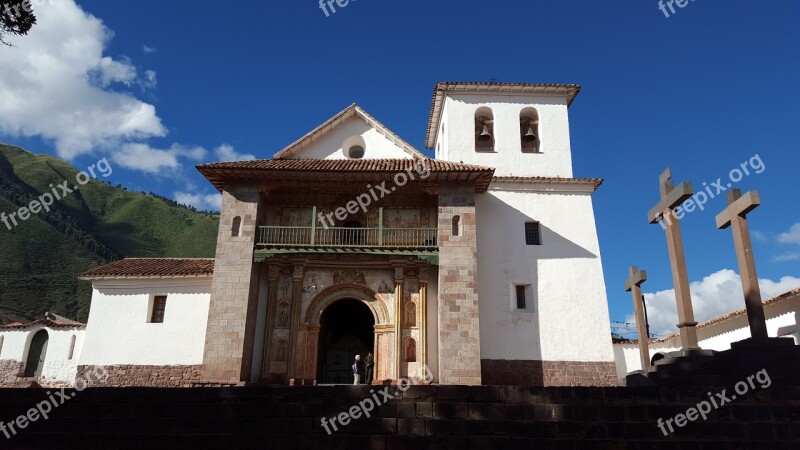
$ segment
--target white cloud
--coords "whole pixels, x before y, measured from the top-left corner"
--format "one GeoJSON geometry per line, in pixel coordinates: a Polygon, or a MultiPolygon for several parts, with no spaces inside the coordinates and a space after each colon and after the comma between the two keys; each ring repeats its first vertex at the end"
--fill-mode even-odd
{"type": "Polygon", "coordinates": [[[156,48],[150,47],[146,45],[143,45],[142,47],[142,51],[147,54],[153,53],[156,52],[156,48]]]}
{"type": "MultiPolygon", "coordinates": [[[[142,101],[129,94],[110,90],[114,84],[129,86],[139,81],[135,67],[125,58],[115,59],[103,54],[107,43],[113,34],[99,19],[85,12],[71,0],[61,0],[54,2],[45,2],[36,10],[37,22],[28,35],[8,38],[13,47],[4,47],[0,78],[0,133],[25,136],[37,136],[54,141],[57,152],[61,157],[70,158],[93,151],[99,147],[105,147],[156,136],[165,136],[167,132],[153,105],[142,101]]],[[[155,72],[143,79],[151,86],[155,85],[155,72]]]]}
{"type": "Polygon", "coordinates": [[[780,233],[778,237],[778,242],[782,244],[795,244],[800,245],[800,223],[794,223],[787,232],[780,233]]]}
{"type": "Polygon", "coordinates": [[[223,144],[215,149],[215,153],[220,160],[228,162],[237,161],[250,160],[254,160],[257,158],[251,154],[241,154],[236,152],[232,145],[227,144],[223,144]]]}
{"type": "Polygon", "coordinates": [[[800,252],[787,252],[789,253],[784,253],[773,257],[772,260],[774,262],[783,262],[796,261],[800,260],[800,252]]]}
{"type": "Polygon", "coordinates": [[[158,174],[165,171],[176,170],[182,166],[178,159],[182,157],[198,161],[203,159],[206,156],[207,152],[204,148],[195,146],[186,146],[174,144],[168,149],[158,149],[142,143],[129,143],[121,146],[119,150],[112,156],[112,160],[120,166],[126,168],[152,174],[158,174]]]}
{"type": "MultiPolygon", "coordinates": [[[[690,284],[690,288],[695,317],[698,322],[706,321],[721,315],[744,307],[744,299],[739,275],[735,271],[728,269],[723,269],[690,284]]],[[[644,293],[651,333],[658,335],[663,335],[677,330],[678,319],[674,291],[670,289],[653,293],[644,293]]],[[[777,281],[766,279],[760,279],[759,284],[763,300],[767,299],[796,288],[800,287],[800,278],[786,276],[777,281]]],[[[626,322],[632,323],[636,320],[633,315],[627,315],[626,322]]]]}
{"type": "Polygon", "coordinates": [[[144,89],[155,89],[157,85],[157,76],[155,71],[149,70],[144,71],[144,76],[139,82],[140,86],[144,89]]]}
{"type": "Polygon", "coordinates": [[[754,240],[758,242],[767,242],[770,240],[767,234],[763,232],[755,230],[754,229],[751,233],[751,234],[754,240]]]}
{"type": "Polygon", "coordinates": [[[211,210],[218,211],[221,207],[221,194],[193,194],[185,192],[175,192],[175,199],[178,203],[194,207],[199,210],[211,210]]]}

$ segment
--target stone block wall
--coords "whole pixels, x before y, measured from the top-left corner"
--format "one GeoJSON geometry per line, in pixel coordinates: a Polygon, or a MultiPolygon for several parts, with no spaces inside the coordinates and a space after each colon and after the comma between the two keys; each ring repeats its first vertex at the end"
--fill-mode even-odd
{"type": "Polygon", "coordinates": [[[23,368],[23,363],[15,360],[0,360],[0,387],[5,386],[12,386],[19,380],[19,376],[22,372],[23,368]]]}
{"type": "Polygon", "coordinates": [[[615,363],[611,362],[538,361],[530,360],[493,360],[485,359],[481,361],[483,383],[487,385],[506,385],[517,386],[521,385],[544,386],[617,386],[615,363]]]}
{"type": "Polygon", "coordinates": [[[439,286],[439,371],[441,384],[477,385],[481,383],[479,309],[478,303],[479,297],[477,277],[477,239],[475,197],[474,188],[467,186],[440,186],[438,201],[439,286]],[[454,236],[452,232],[452,220],[456,215],[460,216],[459,236],[454,236]]]}
{"type": "Polygon", "coordinates": [[[204,380],[226,384],[244,381],[249,377],[253,351],[258,291],[258,270],[254,269],[253,258],[261,199],[258,186],[226,186],[223,195],[217,243],[216,256],[205,345],[202,376],[204,380]],[[235,229],[237,218],[239,223],[238,234],[235,229]]]}
{"type": "Polygon", "coordinates": [[[85,380],[89,386],[98,387],[190,387],[201,380],[201,366],[197,365],[183,366],[126,365],[102,366],[92,366],[80,365],[78,368],[77,379],[85,380]],[[98,373],[108,375],[104,379],[99,378],[98,373]]]}
{"type": "MultiPolygon", "coordinates": [[[[431,386],[411,386],[406,393],[398,393],[390,386],[390,398],[370,392],[375,386],[163,389],[141,388],[119,389],[89,388],[81,392],[66,391],[67,400],[59,399],[46,420],[31,422],[0,437],[2,449],[64,449],[68,448],[161,449],[243,448],[383,450],[400,449],[674,449],[793,449],[800,441],[800,387],[773,387],[753,391],[710,412],[705,420],[699,418],[665,433],[658,427],[659,420],[671,419],[708,398],[706,392],[720,392],[722,388],[621,388],[458,386],[431,386]],[[380,402],[367,414],[352,418],[344,425],[322,427],[322,417],[329,421],[369,398],[380,402]]],[[[47,389],[0,389],[0,419],[8,424],[47,398],[47,389]]]]}

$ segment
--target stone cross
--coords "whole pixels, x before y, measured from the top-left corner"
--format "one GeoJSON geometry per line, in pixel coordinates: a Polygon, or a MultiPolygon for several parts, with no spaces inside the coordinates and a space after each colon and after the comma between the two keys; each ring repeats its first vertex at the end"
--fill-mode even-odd
{"type": "Polygon", "coordinates": [[[647,329],[644,308],[644,304],[641,291],[641,284],[648,279],[645,271],[640,271],[637,266],[632,266],[629,270],[630,277],[625,283],[625,291],[632,292],[639,345],[640,357],[642,370],[648,371],[650,367],[649,346],[649,336],[647,329]]]}
{"type": "Polygon", "coordinates": [[[751,335],[754,338],[765,340],[768,336],[765,317],[751,243],[749,229],[746,217],[748,213],[760,205],[758,192],[752,191],[742,195],[740,189],[733,189],[727,192],[728,207],[715,217],[718,229],[732,228],[735,246],[751,335]]]}
{"type": "Polygon", "coordinates": [[[683,350],[699,350],[696,328],[697,323],[694,317],[679,220],[675,216],[674,209],[692,196],[693,191],[691,182],[684,182],[676,187],[671,181],[671,171],[669,167],[659,176],[661,199],[658,204],[648,212],[648,219],[651,224],[656,224],[663,220],[666,233],[669,254],[672,271],[679,322],[677,325],[680,331],[680,339],[683,350]]]}

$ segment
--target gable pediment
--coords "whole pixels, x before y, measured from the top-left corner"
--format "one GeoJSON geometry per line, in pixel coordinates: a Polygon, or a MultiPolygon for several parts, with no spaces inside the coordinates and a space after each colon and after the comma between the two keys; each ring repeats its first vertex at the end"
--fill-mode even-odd
{"type": "Polygon", "coordinates": [[[399,159],[426,158],[426,156],[398,136],[359,107],[353,104],[281,151],[275,154],[274,158],[293,159],[347,159],[359,152],[357,147],[363,148],[363,159],[399,159]]]}

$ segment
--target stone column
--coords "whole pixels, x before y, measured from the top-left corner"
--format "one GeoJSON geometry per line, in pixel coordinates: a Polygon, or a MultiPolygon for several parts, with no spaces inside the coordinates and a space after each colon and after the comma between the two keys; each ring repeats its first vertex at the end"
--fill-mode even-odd
{"type": "Polygon", "coordinates": [[[301,266],[294,267],[292,296],[291,313],[290,343],[288,359],[288,379],[298,378],[296,371],[298,360],[301,356],[298,351],[298,337],[301,318],[300,319],[302,301],[304,268],[301,266]]]}
{"type": "Polygon", "coordinates": [[[398,380],[403,377],[402,370],[402,314],[404,274],[404,268],[395,268],[394,283],[395,281],[394,308],[395,346],[394,347],[394,379],[398,380]]]}
{"type": "Polygon", "coordinates": [[[375,325],[375,381],[382,382],[393,378],[394,342],[394,325],[379,324],[381,325],[375,325]]]}
{"type": "Polygon", "coordinates": [[[440,259],[439,274],[439,356],[440,384],[481,385],[480,341],[477,270],[477,240],[475,198],[474,188],[470,186],[440,186],[438,201],[438,239],[440,259]],[[462,226],[461,235],[452,236],[452,220],[454,215],[459,215],[462,226]]]}
{"type": "Polygon", "coordinates": [[[428,325],[427,318],[427,296],[428,274],[428,267],[420,268],[419,295],[420,321],[420,362],[419,366],[420,370],[418,376],[423,378],[426,374],[427,361],[427,329],[428,325]]]}
{"type": "Polygon", "coordinates": [[[234,185],[225,187],[223,193],[209,312],[201,377],[203,381],[226,384],[235,384],[247,380],[250,376],[255,337],[256,314],[258,305],[259,270],[253,260],[257,229],[257,220],[262,202],[258,185],[234,185]],[[233,225],[236,218],[240,221],[239,230],[233,225]]]}
{"type": "Polygon", "coordinates": [[[270,381],[270,370],[272,355],[272,350],[275,322],[275,310],[277,306],[277,296],[279,273],[279,267],[275,266],[270,266],[268,270],[268,297],[264,343],[264,354],[262,360],[261,376],[262,380],[270,381]]]}

